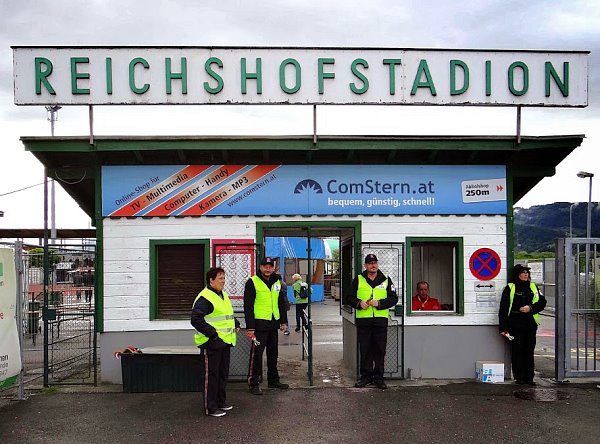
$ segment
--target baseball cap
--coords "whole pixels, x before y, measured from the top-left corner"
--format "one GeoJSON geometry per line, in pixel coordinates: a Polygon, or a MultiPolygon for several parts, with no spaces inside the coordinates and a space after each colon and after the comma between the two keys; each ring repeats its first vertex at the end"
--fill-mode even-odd
{"type": "Polygon", "coordinates": [[[260,265],[270,265],[275,266],[275,258],[274,258],[267,256],[262,259],[260,265]]]}
{"type": "Polygon", "coordinates": [[[374,254],[367,254],[365,257],[364,263],[374,262],[378,262],[377,256],[374,254]]]}
{"type": "Polygon", "coordinates": [[[514,271],[517,275],[518,274],[525,271],[529,272],[532,269],[529,267],[527,267],[521,264],[518,264],[514,266],[514,271]]]}

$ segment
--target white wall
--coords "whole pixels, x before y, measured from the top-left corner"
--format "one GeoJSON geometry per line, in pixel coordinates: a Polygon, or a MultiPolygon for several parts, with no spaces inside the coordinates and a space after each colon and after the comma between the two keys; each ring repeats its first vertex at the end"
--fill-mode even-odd
{"type": "MultiPolygon", "coordinates": [[[[274,221],[280,222],[293,221],[291,217],[204,217],[162,218],[103,219],[104,285],[104,330],[108,332],[158,330],[186,330],[191,328],[188,320],[149,320],[149,241],[168,239],[220,239],[233,238],[255,239],[255,223],[274,221]]],[[[462,237],[464,245],[464,287],[465,315],[443,314],[412,316],[405,318],[405,325],[492,325],[497,323],[497,306],[484,308],[476,306],[474,286],[477,280],[469,271],[469,257],[478,248],[487,247],[497,251],[504,267],[496,279],[496,300],[506,283],[506,220],[504,216],[412,216],[402,215],[362,217],[362,242],[405,242],[406,237],[417,236],[462,237]]],[[[357,221],[357,218],[312,217],[314,221],[325,222],[331,220],[333,228],[341,220],[357,221]]],[[[307,222],[310,218],[301,217],[302,222],[307,222]]]]}

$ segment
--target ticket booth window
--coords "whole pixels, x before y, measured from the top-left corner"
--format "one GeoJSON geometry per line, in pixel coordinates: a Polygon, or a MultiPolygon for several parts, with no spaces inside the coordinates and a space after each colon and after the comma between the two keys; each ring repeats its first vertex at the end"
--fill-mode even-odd
{"type": "Polygon", "coordinates": [[[208,240],[151,240],[150,248],[150,319],[178,319],[189,318],[194,300],[198,294],[205,286],[205,276],[209,263],[209,252],[208,240]]]}
{"type": "Polygon", "coordinates": [[[407,268],[407,300],[408,313],[415,314],[464,314],[463,299],[462,268],[457,264],[462,264],[462,238],[414,238],[407,241],[407,249],[410,253],[407,258],[409,264],[407,268]],[[421,290],[427,287],[424,283],[428,284],[428,294],[419,293],[418,288],[419,282],[421,290]]]}

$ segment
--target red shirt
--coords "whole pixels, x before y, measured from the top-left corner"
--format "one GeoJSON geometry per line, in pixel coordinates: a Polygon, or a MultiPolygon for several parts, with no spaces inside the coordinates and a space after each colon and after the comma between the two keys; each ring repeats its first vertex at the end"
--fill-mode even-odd
{"type": "Polygon", "coordinates": [[[441,310],[441,306],[438,300],[435,298],[428,297],[423,303],[417,296],[412,297],[412,311],[430,311],[441,310]]]}

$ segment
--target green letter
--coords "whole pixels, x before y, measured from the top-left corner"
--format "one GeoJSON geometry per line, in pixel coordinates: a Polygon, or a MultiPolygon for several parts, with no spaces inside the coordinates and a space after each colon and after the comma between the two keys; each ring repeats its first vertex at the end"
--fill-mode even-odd
{"type": "Polygon", "coordinates": [[[411,92],[411,95],[415,95],[417,91],[417,88],[429,88],[432,95],[436,97],[436,90],[430,74],[426,60],[421,60],[419,64],[411,92]],[[425,81],[421,82],[420,80],[423,74],[425,75],[425,81]]]}
{"type": "Polygon", "coordinates": [[[247,79],[257,79],[257,94],[262,94],[262,85],[261,62],[261,58],[256,59],[256,73],[248,73],[246,70],[246,58],[241,58],[241,91],[243,95],[247,93],[246,87],[246,83],[247,79]]]}
{"type": "Polygon", "coordinates": [[[166,72],[166,92],[168,95],[172,94],[172,79],[182,79],[182,94],[187,94],[187,61],[186,57],[181,57],[181,73],[173,73],[171,70],[171,58],[166,58],[165,62],[166,64],[165,68],[166,72]]]}
{"type": "Polygon", "coordinates": [[[529,83],[528,74],[528,67],[524,62],[518,61],[513,63],[509,66],[508,73],[508,83],[509,89],[512,94],[516,96],[520,96],[525,94],[528,90],[529,83]],[[523,72],[523,88],[520,90],[515,89],[514,84],[514,70],[517,68],[521,68],[523,72]]]}
{"type": "Polygon", "coordinates": [[[205,63],[205,70],[211,77],[217,81],[217,86],[213,88],[209,84],[208,82],[204,82],[204,88],[208,93],[212,94],[216,94],[222,91],[224,83],[222,77],[215,72],[213,70],[210,65],[213,64],[217,64],[217,66],[221,68],[223,67],[223,63],[220,59],[215,57],[210,57],[205,63]]]}
{"type": "Polygon", "coordinates": [[[468,89],[469,85],[469,69],[465,62],[458,60],[450,60],[450,91],[451,95],[459,95],[463,93],[468,89]],[[456,87],[456,68],[457,66],[463,69],[463,84],[462,88],[458,89],[456,87]]]}
{"type": "Polygon", "coordinates": [[[368,62],[360,58],[353,61],[351,65],[351,71],[357,78],[363,82],[363,87],[358,89],[354,83],[350,83],[350,87],[352,91],[356,94],[362,94],[368,91],[369,86],[369,82],[365,75],[357,70],[357,65],[362,65],[366,70],[368,67],[368,62]]]}
{"type": "Polygon", "coordinates": [[[285,93],[290,94],[296,93],[300,89],[301,83],[301,67],[298,61],[292,58],[288,58],[283,61],[280,65],[279,71],[280,85],[281,88],[285,93]],[[293,65],[295,70],[295,85],[291,88],[287,88],[285,81],[285,69],[287,65],[293,65]]]}
{"type": "Polygon", "coordinates": [[[324,72],[323,68],[326,63],[332,65],[336,62],[334,58],[318,58],[318,74],[319,94],[324,94],[324,79],[326,78],[331,79],[335,78],[335,73],[324,72]]]}
{"type": "Polygon", "coordinates": [[[491,62],[492,61],[488,60],[485,62],[485,66],[486,92],[486,96],[491,96],[491,81],[492,83],[491,76],[491,62]]]}
{"type": "Polygon", "coordinates": [[[112,95],[113,91],[112,84],[112,60],[109,56],[106,59],[106,91],[108,95],[112,95]]]}
{"type": "Polygon", "coordinates": [[[89,63],[89,58],[85,57],[76,57],[70,59],[71,63],[71,76],[72,94],[89,94],[90,90],[87,88],[78,88],[77,83],[78,79],[90,79],[90,73],[77,73],[77,64],[82,63],[89,63]]]}
{"type": "Polygon", "coordinates": [[[141,58],[135,58],[130,61],[129,67],[129,84],[130,88],[134,93],[138,94],[142,94],[148,91],[151,86],[147,83],[142,86],[144,87],[139,88],[135,85],[135,81],[134,72],[136,64],[141,64],[145,69],[149,69],[149,64],[145,59],[141,58]]]}
{"type": "Polygon", "coordinates": [[[395,95],[395,66],[397,65],[401,65],[401,59],[384,59],[383,62],[384,65],[388,64],[389,65],[390,79],[390,95],[395,95]]]}
{"type": "Polygon", "coordinates": [[[564,82],[561,82],[551,62],[545,62],[545,93],[546,97],[550,97],[550,76],[554,80],[561,92],[564,98],[569,96],[569,62],[563,62],[563,76],[564,82]]]}
{"type": "Polygon", "coordinates": [[[41,94],[41,88],[42,82],[48,92],[48,93],[52,95],[56,95],[55,91],[50,84],[47,78],[53,71],[53,66],[51,61],[45,58],[39,57],[35,57],[35,82],[36,94],[39,95],[41,94]],[[45,69],[44,71],[40,70],[42,65],[44,65],[45,69]]]}

